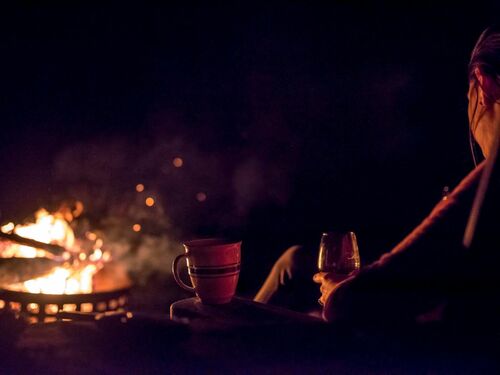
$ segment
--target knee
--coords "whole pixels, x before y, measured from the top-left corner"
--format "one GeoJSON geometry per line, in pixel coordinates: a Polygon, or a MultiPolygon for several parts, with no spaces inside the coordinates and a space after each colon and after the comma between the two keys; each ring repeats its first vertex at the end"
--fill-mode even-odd
{"type": "Polygon", "coordinates": [[[295,245],[290,247],[286,250],[283,253],[278,259],[274,265],[273,270],[278,271],[286,269],[291,271],[297,269],[300,265],[301,254],[303,251],[303,246],[295,245]]]}

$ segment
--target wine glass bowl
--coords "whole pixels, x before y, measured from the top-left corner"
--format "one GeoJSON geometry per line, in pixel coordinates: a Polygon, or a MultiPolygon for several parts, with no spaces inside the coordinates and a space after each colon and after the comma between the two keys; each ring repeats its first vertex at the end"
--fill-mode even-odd
{"type": "Polygon", "coordinates": [[[320,243],[318,259],[318,268],[319,272],[326,272],[331,273],[337,278],[347,277],[360,270],[360,259],[358,246],[356,236],[354,232],[326,232],[322,234],[320,243]]]}

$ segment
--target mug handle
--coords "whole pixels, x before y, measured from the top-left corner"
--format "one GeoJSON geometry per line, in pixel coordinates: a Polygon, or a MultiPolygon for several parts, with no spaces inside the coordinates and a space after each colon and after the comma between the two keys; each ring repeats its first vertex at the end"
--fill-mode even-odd
{"type": "Polygon", "coordinates": [[[184,257],[186,257],[186,254],[179,254],[174,260],[172,264],[172,273],[174,277],[175,280],[180,287],[190,292],[195,293],[195,288],[189,286],[183,282],[180,278],[178,274],[178,264],[180,260],[184,257]]]}

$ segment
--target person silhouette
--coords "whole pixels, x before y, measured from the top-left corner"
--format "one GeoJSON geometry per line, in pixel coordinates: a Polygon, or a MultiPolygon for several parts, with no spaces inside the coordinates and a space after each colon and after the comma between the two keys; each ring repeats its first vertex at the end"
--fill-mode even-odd
{"type": "MultiPolygon", "coordinates": [[[[500,125],[500,30],[496,27],[490,27],[481,34],[472,52],[469,67],[468,112],[471,146],[477,141],[486,160],[477,165],[463,180],[436,205],[429,215],[396,246],[373,263],[365,266],[357,273],[340,280],[330,273],[315,273],[312,278],[320,287],[323,318],[329,322],[350,321],[369,323],[410,322],[431,320],[490,321],[496,320],[500,311],[496,287],[499,283],[500,273],[496,268],[500,259],[500,246],[496,232],[500,227],[499,210],[494,209],[498,204],[495,191],[491,192],[486,217],[482,217],[482,222],[488,223],[489,235],[472,248],[464,245],[464,234],[469,218],[475,195],[486,165],[496,157],[500,125]]],[[[258,302],[276,304],[294,308],[307,305],[302,301],[316,301],[316,297],[309,287],[299,287],[302,282],[306,284],[313,273],[315,260],[303,246],[293,246],[285,251],[275,264],[266,280],[254,298],[258,302]]]]}

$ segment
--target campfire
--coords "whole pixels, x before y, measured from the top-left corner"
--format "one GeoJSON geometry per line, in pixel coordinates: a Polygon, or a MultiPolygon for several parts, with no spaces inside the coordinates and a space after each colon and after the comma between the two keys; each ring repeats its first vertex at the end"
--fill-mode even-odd
{"type": "Polygon", "coordinates": [[[103,271],[106,264],[110,264],[111,254],[103,249],[103,241],[93,232],[87,231],[83,238],[76,238],[70,223],[83,211],[83,205],[79,202],[73,212],[65,208],[52,214],[43,208],[36,212],[34,222],[20,225],[9,222],[0,227],[0,244],[0,309],[8,308],[26,316],[32,322],[55,320],[59,311],[79,311],[86,312],[116,310],[125,305],[128,286],[123,285],[113,285],[113,281],[97,277],[98,273],[109,274],[103,271]],[[98,285],[97,280],[106,286],[98,285]]]}

